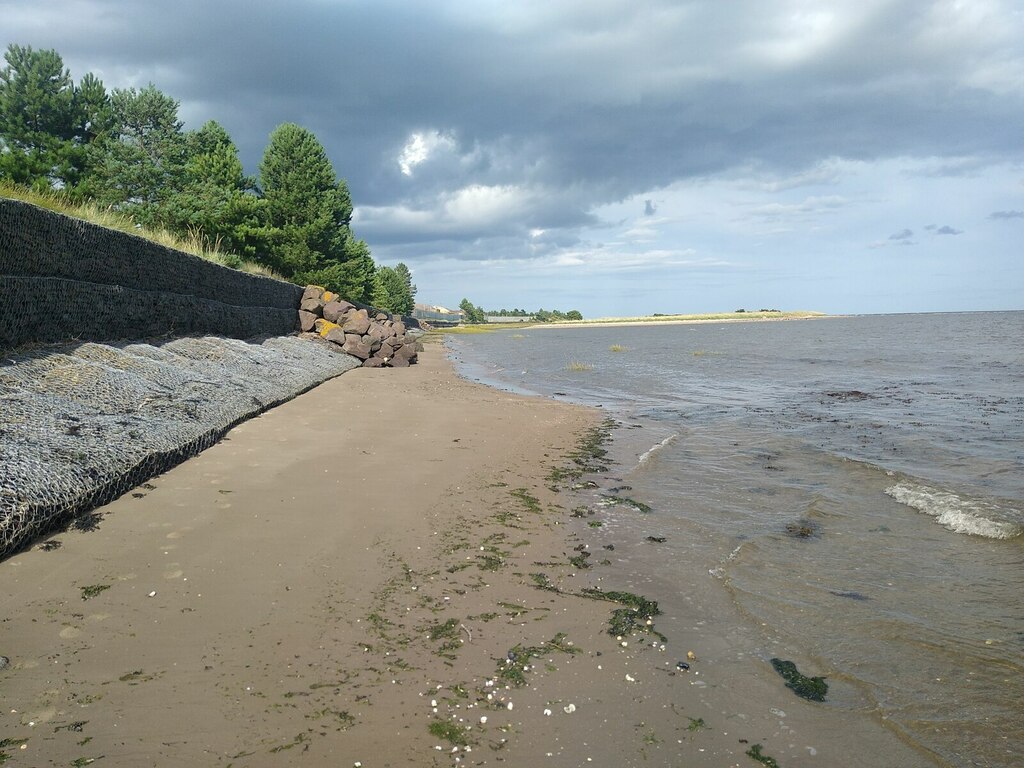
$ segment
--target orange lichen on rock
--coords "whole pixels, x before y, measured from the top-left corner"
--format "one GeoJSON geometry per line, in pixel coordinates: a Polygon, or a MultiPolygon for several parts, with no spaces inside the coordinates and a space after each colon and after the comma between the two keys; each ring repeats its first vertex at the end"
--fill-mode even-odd
{"type": "Polygon", "coordinates": [[[340,327],[338,324],[319,318],[315,324],[315,330],[320,336],[325,338],[331,330],[340,327]]]}
{"type": "Polygon", "coordinates": [[[338,294],[333,293],[329,291],[325,290],[322,296],[324,302],[326,303],[334,300],[338,298],[338,294]]]}

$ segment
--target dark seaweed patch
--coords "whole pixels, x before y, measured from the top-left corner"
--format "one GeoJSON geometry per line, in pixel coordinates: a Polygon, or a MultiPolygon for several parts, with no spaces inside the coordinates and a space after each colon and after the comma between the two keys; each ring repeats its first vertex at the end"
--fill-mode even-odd
{"type": "Polygon", "coordinates": [[[795,692],[800,697],[813,701],[824,702],[828,690],[828,686],[823,677],[809,677],[799,672],[794,662],[772,658],[771,663],[773,667],[786,681],[786,686],[795,692]]]}

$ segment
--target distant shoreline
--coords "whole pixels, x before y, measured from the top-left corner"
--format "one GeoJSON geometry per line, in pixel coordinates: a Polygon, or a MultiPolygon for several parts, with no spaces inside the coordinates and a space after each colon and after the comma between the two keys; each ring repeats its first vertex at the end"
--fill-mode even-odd
{"type": "Polygon", "coordinates": [[[593,320],[573,321],[561,321],[539,324],[530,324],[530,328],[602,327],[645,326],[695,324],[727,322],[771,322],[829,318],[833,316],[815,312],[785,312],[771,313],[751,312],[736,314],[680,315],[676,316],[625,318],[598,318],[593,320]]]}

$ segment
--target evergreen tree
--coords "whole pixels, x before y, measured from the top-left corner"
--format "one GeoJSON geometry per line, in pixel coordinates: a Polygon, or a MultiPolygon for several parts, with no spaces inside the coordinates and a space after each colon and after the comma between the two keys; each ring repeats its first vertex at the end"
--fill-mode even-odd
{"type": "Polygon", "coordinates": [[[184,186],[187,151],[186,141],[178,115],[179,102],[164,94],[151,84],[142,89],[115,89],[111,95],[113,126],[110,136],[98,146],[101,155],[96,167],[96,195],[99,202],[115,207],[133,216],[141,225],[174,228],[174,219],[167,202],[184,186]]]}
{"type": "Polygon", "coordinates": [[[404,264],[400,263],[394,268],[383,266],[378,268],[376,276],[373,297],[373,305],[397,314],[411,315],[414,305],[413,296],[410,290],[411,282],[411,274],[404,264]]]}
{"type": "Polygon", "coordinates": [[[256,181],[244,174],[237,148],[224,128],[215,121],[208,121],[199,130],[185,133],[185,157],[181,189],[172,193],[167,202],[165,218],[172,229],[183,234],[193,232],[201,233],[211,244],[217,244],[224,250],[240,255],[253,255],[258,248],[257,231],[259,225],[260,203],[253,193],[256,181]]]}
{"type": "Polygon", "coordinates": [[[411,270],[403,263],[399,262],[395,267],[396,272],[402,280],[404,287],[403,297],[404,301],[404,305],[402,310],[395,310],[405,314],[411,314],[413,310],[417,289],[412,280],[411,270]]]}
{"type": "Polygon", "coordinates": [[[485,311],[480,307],[474,305],[465,297],[459,305],[463,313],[463,318],[466,323],[474,324],[487,323],[485,311]]]}
{"type": "Polygon", "coordinates": [[[343,263],[345,258],[344,248],[352,207],[347,188],[338,182],[333,168],[322,145],[310,131],[295,124],[283,124],[273,131],[260,165],[260,176],[264,197],[271,266],[286,275],[306,274],[325,267],[332,262],[343,263]]]}
{"type": "Polygon", "coordinates": [[[350,229],[352,205],[347,186],[338,179],[323,147],[312,132],[295,124],[282,124],[272,134],[260,165],[260,178],[263,191],[265,256],[268,265],[294,281],[320,284],[353,301],[370,301],[374,286],[374,266],[367,243],[355,239],[350,229]]]}
{"type": "Polygon", "coordinates": [[[74,152],[76,173],[68,179],[71,194],[78,199],[86,199],[94,196],[96,188],[96,168],[102,158],[100,147],[110,136],[115,126],[115,120],[110,98],[102,81],[91,73],[87,73],[80,81],[74,93],[75,119],[75,137],[74,152]]]}
{"type": "Polygon", "coordinates": [[[36,50],[11,43],[4,56],[7,65],[0,72],[0,176],[19,183],[45,189],[66,185],[66,176],[74,173],[73,140],[75,136],[75,90],[69,71],[64,68],[62,58],[55,50],[36,50]]]}

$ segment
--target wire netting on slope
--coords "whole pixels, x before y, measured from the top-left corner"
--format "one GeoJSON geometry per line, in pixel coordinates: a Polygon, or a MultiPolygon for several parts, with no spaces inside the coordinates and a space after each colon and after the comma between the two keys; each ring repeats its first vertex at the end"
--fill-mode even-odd
{"type": "Polygon", "coordinates": [[[148,479],[209,447],[235,424],[361,364],[354,358],[333,350],[331,345],[294,337],[277,337],[254,341],[209,337],[188,337],[160,343],[130,343],[111,345],[88,343],[40,347],[8,355],[0,364],[0,557],[7,556],[43,534],[56,529],[90,509],[110,501],[148,479]]]}

